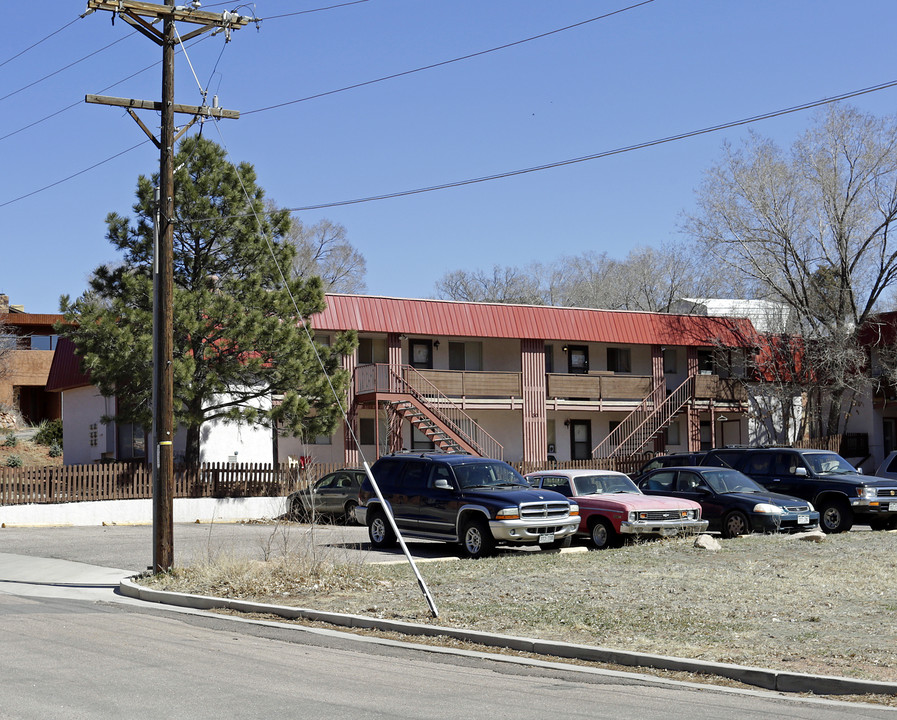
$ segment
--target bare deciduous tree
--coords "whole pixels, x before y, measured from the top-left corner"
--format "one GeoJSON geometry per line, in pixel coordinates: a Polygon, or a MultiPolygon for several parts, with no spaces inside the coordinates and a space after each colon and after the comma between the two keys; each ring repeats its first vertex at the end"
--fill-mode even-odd
{"type": "Polygon", "coordinates": [[[346,227],[325,219],[311,226],[306,226],[299,220],[294,218],[286,238],[293,243],[297,250],[293,265],[296,276],[307,279],[312,276],[320,276],[326,292],[362,294],[366,289],[365,277],[366,269],[366,261],[362,254],[348,242],[346,227]]]}
{"type": "Polygon", "coordinates": [[[830,401],[821,431],[829,435],[842,431],[849,412],[851,395],[863,379],[863,355],[856,342],[856,331],[874,311],[884,293],[897,279],[897,252],[889,234],[897,215],[897,119],[863,115],[851,107],[835,105],[820,113],[815,124],[786,153],[769,140],[753,134],[738,149],[726,144],[723,159],[708,171],[698,191],[698,211],[686,218],[685,230],[702,245],[709,258],[763,288],[766,298],[783,302],[795,310],[815,377],[824,380],[830,401]]]}
{"type": "Polygon", "coordinates": [[[540,283],[539,275],[533,272],[509,266],[505,267],[494,265],[491,275],[481,270],[472,271],[458,270],[447,273],[435,284],[439,298],[471,302],[514,303],[539,305],[546,304],[546,298],[540,283]]]}

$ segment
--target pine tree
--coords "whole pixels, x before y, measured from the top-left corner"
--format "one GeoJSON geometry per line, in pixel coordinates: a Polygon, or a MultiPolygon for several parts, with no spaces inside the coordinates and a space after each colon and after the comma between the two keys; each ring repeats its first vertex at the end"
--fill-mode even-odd
{"type": "MultiPolygon", "coordinates": [[[[341,354],[353,351],[355,334],[339,335],[330,346],[316,342],[305,320],[326,307],[320,278],[292,276],[295,246],[285,240],[291,221],[288,211],[265,212],[264,194],[249,163],[230,164],[223,148],[208,140],[192,136],[181,143],[175,161],[175,197],[173,322],[175,423],[187,431],[187,467],[198,466],[201,425],[213,419],[239,423],[277,423],[283,432],[312,437],[331,433],[339,422],[339,409],[330,384],[344,402],[348,378],[340,363],[341,354]]],[[[106,216],[107,238],[123,256],[122,264],[99,266],[91,276],[88,290],[74,302],[63,296],[61,308],[71,326],[59,330],[72,338],[83,368],[104,395],[117,397],[115,420],[150,427],[152,374],[152,273],[154,189],[159,177],[138,177],[133,221],[114,212],[106,216]]]]}

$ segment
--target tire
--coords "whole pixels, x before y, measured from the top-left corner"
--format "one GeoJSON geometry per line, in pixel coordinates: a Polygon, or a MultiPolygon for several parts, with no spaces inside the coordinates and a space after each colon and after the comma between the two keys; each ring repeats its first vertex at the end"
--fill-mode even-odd
{"type": "Polygon", "coordinates": [[[609,521],[601,517],[597,517],[590,525],[590,539],[594,547],[599,550],[618,547],[621,545],[620,538],[609,521]]]}
{"type": "Polygon", "coordinates": [[[300,499],[297,497],[292,500],[289,510],[289,519],[304,523],[308,518],[308,513],[300,499]]]}
{"type": "Polygon", "coordinates": [[[345,505],[345,509],[344,520],[346,525],[354,525],[358,524],[354,514],[354,510],[358,505],[357,501],[353,500],[348,500],[345,505]]]}
{"type": "Polygon", "coordinates": [[[870,518],[869,523],[870,528],[875,531],[892,530],[897,529],[897,517],[891,516],[887,516],[883,517],[874,517],[870,518]]]}
{"type": "Polygon", "coordinates": [[[733,538],[742,535],[750,534],[752,531],[750,523],[746,515],[743,512],[735,510],[726,515],[723,521],[721,533],[724,538],[733,538]]]}
{"type": "Polygon", "coordinates": [[[818,509],[820,514],[820,527],[824,533],[833,534],[849,531],[853,524],[853,513],[849,506],[844,500],[836,499],[832,500],[823,501],[818,509]]]}
{"type": "Polygon", "coordinates": [[[474,517],[464,522],[461,534],[461,547],[465,556],[472,559],[479,559],[493,554],[495,547],[495,541],[487,522],[479,517],[474,517]]]}
{"type": "Polygon", "coordinates": [[[396,545],[397,539],[395,534],[384,512],[380,508],[369,512],[368,531],[370,541],[372,546],[377,549],[390,548],[396,545]]]}
{"type": "Polygon", "coordinates": [[[572,536],[567,536],[567,537],[539,546],[544,550],[558,550],[564,548],[570,547],[572,543],[572,536]]]}

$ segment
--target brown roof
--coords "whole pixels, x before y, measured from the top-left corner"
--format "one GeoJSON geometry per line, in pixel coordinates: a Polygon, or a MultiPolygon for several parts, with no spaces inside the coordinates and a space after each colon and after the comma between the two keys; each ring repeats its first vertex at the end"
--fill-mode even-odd
{"type": "Polygon", "coordinates": [[[757,334],[749,319],[656,313],[484,303],[330,294],[326,296],[327,307],[323,313],[312,318],[315,329],[334,331],[354,329],[366,333],[399,333],[411,335],[551,340],[629,344],[712,346],[720,342],[729,346],[754,347],[757,342],[757,334]]]}
{"type": "Polygon", "coordinates": [[[79,387],[92,385],[89,375],[81,371],[79,360],[75,354],[75,345],[69,338],[61,337],[58,341],[54,354],[45,389],[49,392],[59,392],[79,387]]]}

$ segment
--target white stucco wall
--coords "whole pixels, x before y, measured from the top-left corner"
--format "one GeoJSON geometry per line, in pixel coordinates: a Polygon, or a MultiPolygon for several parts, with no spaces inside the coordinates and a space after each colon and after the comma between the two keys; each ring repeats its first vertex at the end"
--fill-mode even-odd
{"type": "Polygon", "coordinates": [[[63,443],[64,449],[63,460],[66,465],[90,464],[99,461],[107,448],[107,442],[114,441],[114,425],[104,425],[100,420],[102,416],[114,414],[114,399],[101,396],[95,386],[88,386],[65,391],[63,395],[63,443]],[[95,430],[96,436],[92,439],[92,425],[96,425],[95,430]]]}
{"type": "MultiPolygon", "coordinates": [[[[152,524],[153,518],[152,499],[137,500],[116,500],[73,503],[0,506],[0,522],[8,527],[21,526],[89,526],[105,524],[152,524]]],[[[231,521],[276,518],[286,512],[286,497],[264,497],[260,498],[221,498],[173,499],[173,522],[197,522],[231,521]]]]}

